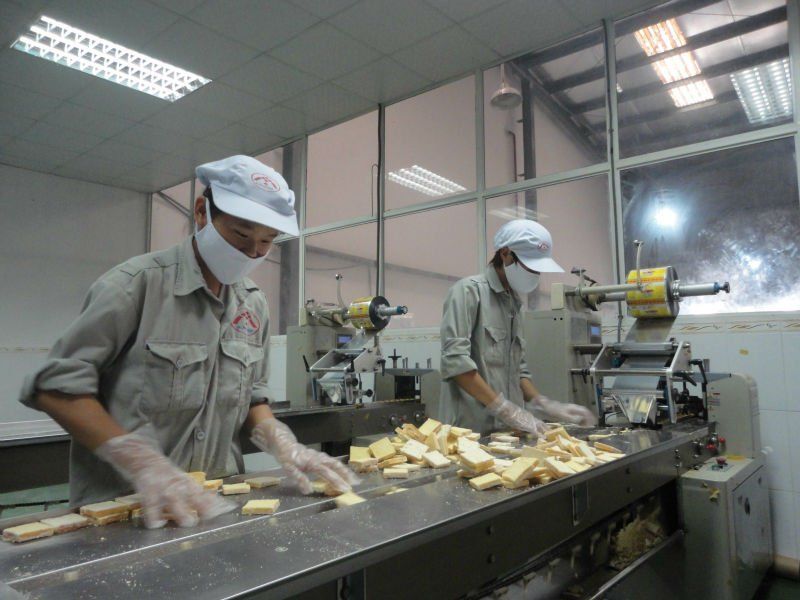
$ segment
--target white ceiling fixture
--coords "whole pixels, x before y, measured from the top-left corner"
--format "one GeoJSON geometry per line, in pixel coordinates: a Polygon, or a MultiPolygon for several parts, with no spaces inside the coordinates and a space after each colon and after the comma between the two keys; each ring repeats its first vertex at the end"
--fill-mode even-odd
{"type": "Polygon", "coordinates": [[[210,82],[209,79],[91,34],[43,15],[30,27],[29,31],[19,37],[11,46],[15,49],[169,101],[174,101],[210,82]]]}
{"type": "Polygon", "coordinates": [[[785,58],[767,64],[742,70],[730,75],[731,81],[740,102],[750,123],[759,124],[783,118],[791,117],[793,112],[792,105],[792,81],[791,77],[789,59],[785,58]]]}
{"type": "Polygon", "coordinates": [[[411,168],[402,168],[396,171],[389,172],[386,177],[391,181],[429,196],[436,197],[466,191],[466,188],[452,181],[414,164],[411,168]]]}
{"type": "Polygon", "coordinates": [[[681,108],[715,99],[713,93],[705,80],[701,80],[669,89],[669,93],[676,107],[681,108]]]}
{"type": "MultiPolygon", "coordinates": [[[[685,46],[687,41],[676,19],[672,18],[636,31],[633,35],[647,56],[655,56],[685,46]]],[[[651,63],[652,67],[663,84],[669,84],[700,75],[702,71],[692,51],[688,51],[651,63]]],[[[668,91],[676,107],[680,108],[715,99],[713,93],[705,79],[697,79],[684,85],[672,87],[668,91]]]]}

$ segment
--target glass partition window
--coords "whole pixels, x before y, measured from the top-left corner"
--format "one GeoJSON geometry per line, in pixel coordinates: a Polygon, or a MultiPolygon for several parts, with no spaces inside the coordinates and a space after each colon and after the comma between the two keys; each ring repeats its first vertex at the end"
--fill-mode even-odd
{"type": "Polygon", "coordinates": [[[306,204],[306,227],[313,227],[360,217],[375,216],[377,209],[378,113],[375,111],[312,135],[308,139],[308,154],[306,204]]]}
{"type": "Polygon", "coordinates": [[[464,204],[388,219],[385,224],[385,293],[390,303],[406,305],[409,309],[408,315],[393,318],[392,326],[396,328],[431,327],[441,324],[442,304],[449,289],[459,279],[479,272],[476,205],[474,201],[464,204]]]}
{"type": "MultiPolygon", "coordinates": [[[[150,218],[150,246],[148,251],[152,252],[166,249],[180,242],[191,234],[191,220],[174,206],[157,194],[152,194],[152,208],[150,218]]],[[[162,191],[166,195],[188,210],[193,210],[193,204],[191,200],[191,182],[187,181],[162,191]]]]}
{"type": "Polygon", "coordinates": [[[475,78],[471,76],[387,107],[385,114],[386,146],[386,208],[392,209],[426,202],[474,190],[476,185],[475,164],[475,78]]]}
{"type": "Polygon", "coordinates": [[[191,196],[191,184],[190,180],[185,182],[181,183],[167,189],[162,190],[162,193],[168,196],[183,206],[191,210],[193,207],[193,202],[191,196]]]}
{"type": "Polygon", "coordinates": [[[280,147],[254,157],[256,159],[279,172],[284,170],[284,147],[280,147]]]}
{"type": "Polygon", "coordinates": [[[683,299],[681,312],[691,314],[726,312],[800,310],[800,245],[800,213],[794,145],[791,138],[622,171],[625,253],[626,269],[635,267],[634,239],[643,240],[642,264],[648,266],[672,265],[683,282],[695,283],[731,281],[731,294],[683,299]]]}
{"type": "Polygon", "coordinates": [[[607,175],[602,175],[580,180],[498,197],[487,200],[486,213],[487,256],[492,257],[495,251],[493,240],[495,233],[507,221],[519,218],[527,218],[537,220],[549,230],[553,239],[553,257],[564,270],[564,274],[543,274],[539,286],[528,298],[529,309],[546,310],[550,308],[550,287],[552,283],[561,282],[576,286],[577,278],[569,272],[575,267],[584,268],[589,276],[601,283],[614,283],[611,241],[611,225],[607,175]]]}
{"type": "Polygon", "coordinates": [[[308,236],[305,239],[305,300],[313,300],[319,303],[337,303],[337,283],[335,277],[338,274],[344,275],[341,286],[343,300],[348,303],[358,297],[375,295],[377,287],[377,223],[370,223],[365,225],[356,226],[308,236]]]}
{"type": "Polygon", "coordinates": [[[545,50],[526,55],[484,72],[484,104],[486,185],[491,187],[605,162],[606,158],[605,64],[602,31],[596,30],[545,50]],[[599,98],[599,102],[584,107],[585,102],[599,98]]]}
{"type": "Polygon", "coordinates": [[[630,156],[726,136],[788,122],[792,119],[792,84],[790,70],[785,0],[755,0],[736,4],[736,11],[725,1],[682,13],[669,4],[616,23],[616,39],[620,144],[622,156],[630,156]]]}
{"type": "Polygon", "coordinates": [[[273,246],[265,262],[252,272],[249,276],[266,295],[270,314],[270,335],[282,335],[286,333],[287,326],[296,325],[298,321],[299,261],[299,238],[294,238],[273,246]]]}

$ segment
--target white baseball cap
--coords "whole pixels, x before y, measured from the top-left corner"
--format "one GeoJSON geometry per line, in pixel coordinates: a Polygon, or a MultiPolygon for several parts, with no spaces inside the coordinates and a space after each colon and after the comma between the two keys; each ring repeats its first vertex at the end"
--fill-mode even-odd
{"type": "Polygon", "coordinates": [[[494,246],[496,251],[505,247],[509,248],[527,268],[538,272],[557,273],[565,271],[552,259],[552,238],[548,230],[538,222],[527,219],[517,219],[508,222],[501,227],[494,236],[494,246]]]}
{"type": "Polygon", "coordinates": [[[196,168],[196,176],[203,185],[211,187],[214,204],[222,211],[227,214],[273,228],[290,235],[298,235],[299,231],[296,213],[294,209],[294,193],[279,172],[249,156],[237,155],[201,165],[196,168]]]}

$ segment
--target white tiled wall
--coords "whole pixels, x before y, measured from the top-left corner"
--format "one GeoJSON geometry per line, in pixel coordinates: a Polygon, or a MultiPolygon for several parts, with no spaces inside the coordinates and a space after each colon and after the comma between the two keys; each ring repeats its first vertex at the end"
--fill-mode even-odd
{"type": "MultiPolygon", "coordinates": [[[[673,335],[692,343],[694,357],[710,358],[712,370],[718,372],[740,372],[753,376],[758,384],[761,419],[762,443],[767,449],[773,523],[776,553],[800,559],[800,313],[783,313],[774,315],[755,315],[680,317],[673,328],[673,335]]],[[[417,362],[424,366],[428,357],[432,358],[433,368],[439,368],[439,340],[437,327],[428,329],[388,330],[383,334],[383,345],[386,355],[395,350],[408,358],[412,366],[417,362]]],[[[272,382],[276,395],[285,394],[285,341],[278,338],[273,341],[271,352],[272,382]]],[[[609,328],[605,332],[612,337],[615,333],[609,328]]]]}

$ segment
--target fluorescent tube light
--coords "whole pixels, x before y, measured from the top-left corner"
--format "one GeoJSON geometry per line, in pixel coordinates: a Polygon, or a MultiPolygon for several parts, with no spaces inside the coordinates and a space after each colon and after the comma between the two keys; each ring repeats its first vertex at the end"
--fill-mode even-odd
{"type": "Polygon", "coordinates": [[[680,108],[708,101],[713,100],[714,96],[707,82],[701,79],[701,80],[672,88],[668,91],[676,107],[680,108]]]}
{"type": "Polygon", "coordinates": [[[783,118],[791,117],[793,113],[792,104],[792,81],[791,77],[789,59],[785,58],[767,64],[742,70],[730,75],[731,82],[737,94],[739,100],[750,123],[759,124],[783,118]]]}
{"type": "Polygon", "coordinates": [[[639,44],[648,56],[653,56],[677,48],[685,46],[687,42],[675,18],[672,18],[665,21],[646,27],[635,32],[634,35],[639,44]]]}
{"type": "Polygon", "coordinates": [[[691,52],[686,52],[679,55],[670,57],[663,60],[652,63],[652,66],[662,83],[670,83],[698,75],[702,72],[691,52]]]}
{"type": "Polygon", "coordinates": [[[43,15],[31,26],[29,31],[22,35],[12,44],[12,48],[107,80],[170,101],[174,101],[210,82],[210,80],[175,66],[132,50],[110,41],[91,34],[43,15]]]}
{"type": "Polygon", "coordinates": [[[429,196],[436,197],[459,192],[466,191],[466,188],[450,180],[440,176],[424,168],[415,165],[410,168],[403,168],[386,174],[389,180],[429,196]]]}
{"type": "MultiPolygon", "coordinates": [[[[687,41],[675,18],[673,18],[639,30],[634,33],[635,38],[647,56],[654,56],[686,45],[687,41]]],[[[700,75],[702,71],[694,55],[690,50],[677,55],[670,56],[662,60],[650,64],[663,84],[672,83],[700,75]]],[[[681,108],[702,102],[713,100],[714,96],[707,81],[702,79],[669,89],[669,94],[676,107],[681,108]]]]}

